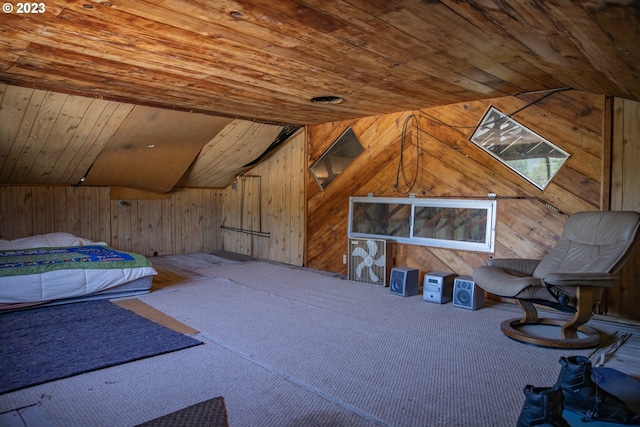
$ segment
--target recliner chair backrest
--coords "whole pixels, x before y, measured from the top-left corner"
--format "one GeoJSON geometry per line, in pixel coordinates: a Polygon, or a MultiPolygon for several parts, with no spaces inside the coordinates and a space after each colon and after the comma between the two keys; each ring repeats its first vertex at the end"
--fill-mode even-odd
{"type": "Polygon", "coordinates": [[[541,279],[550,273],[559,272],[593,272],[608,273],[613,272],[623,258],[634,241],[640,224],[640,213],[631,211],[597,211],[593,212],[582,212],[571,215],[567,221],[562,235],[556,246],[542,259],[532,275],[541,279]]]}

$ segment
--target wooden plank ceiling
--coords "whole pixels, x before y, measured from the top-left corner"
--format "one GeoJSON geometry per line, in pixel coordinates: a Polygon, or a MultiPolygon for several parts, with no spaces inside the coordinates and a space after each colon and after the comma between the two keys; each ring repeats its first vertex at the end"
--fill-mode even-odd
{"type": "Polygon", "coordinates": [[[0,81],[117,100],[255,120],[300,125],[321,123],[533,91],[564,87],[640,100],[640,28],[637,2],[600,0],[555,2],[489,0],[483,1],[347,0],[341,1],[305,0],[189,1],[167,0],[131,1],[47,0],[44,13],[4,14],[0,23],[0,81]],[[314,105],[309,99],[330,94],[344,98],[342,104],[314,105]]]}
{"type": "MultiPolygon", "coordinates": [[[[1,170],[2,182],[74,182],[108,142],[95,134],[118,130],[117,118],[134,113],[125,110],[143,106],[243,120],[248,123],[269,123],[281,126],[317,124],[530,92],[564,88],[640,100],[640,14],[637,2],[626,0],[509,1],[503,0],[464,1],[366,0],[240,0],[206,1],[156,0],[137,1],[51,0],[38,4],[28,3],[32,13],[18,13],[18,3],[0,19],[0,84],[32,89],[60,120],[65,110],[86,112],[84,116],[74,115],[49,130],[46,145],[42,135],[26,134],[26,125],[12,120],[22,112],[2,111],[0,125],[3,129],[2,152],[14,156],[16,147],[6,147],[5,134],[14,131],[28,139],[10,141],[29,149],[19,151],[30,159],[39,158],[38,149],[53,148],[68,162],[52,167],[46,179],[34,177],[36,163],[13,164],[1,170]],[[82,128],[88,116],[96,116],[105,129],[83,129],[102,144],[75,147],[84,156],[70,155],[61,139],[69,137],[73,122],[82,128]],[[312,97],[339,96],[341,103],[313,103],[312,97]]],[[[217,171],[199,159],[179,180],[181,186],[217,171]]],[[[262,135],[267,141],[273,132],[234,129],[228,135],[262,135]]],[[[1,108],[23,105],[5,89],[1,108]]],[[[24,120],[37,120],[47,115],[41,110],[30,109],[24,120]]],[[[245,156],[272,142],[260,141],[256,147],[235,150],[245,156]]],[[[219,182],[236,173],[238,169],[221,171],[219,182]]],[[[209,158],[218,150],[209,146],[209,158]]],[[[52,158],[45,159],[46,167],[51,168],[52,158]]],[[[173,143],[181,144],[179,135],[173,143]]]]}
{"type": "Polygon", "coordinates": [[[85,180],[85,185],[113,185],[126,186],[160,192],[170,192],[204,146],[232,120],[203,114],[193,114],[136,105],[128,116],[108,142],[92,166],[85,180]]]}
{"type": "Polygon", "coordinates": [[[0,184],[55,184],[129,187],[162,193],[170,191],[176,186],[190,187],[223,188],[270,147],[282,130],[283,126],[202,114],[171,110],[0,84],[0,184]]]}

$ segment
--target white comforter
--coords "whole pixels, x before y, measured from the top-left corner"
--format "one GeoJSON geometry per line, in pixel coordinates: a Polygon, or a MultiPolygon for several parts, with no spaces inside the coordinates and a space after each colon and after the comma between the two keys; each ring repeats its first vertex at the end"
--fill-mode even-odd
{"type": "MultiPolygon", "coordinates": [[[[0,303],[26,303],[46,301],[78,297],[103,291],[139,278],[158,274],[152,267],[139,267],[141,268],[68,270],[57,270],[38,274],[0,277],[0,303]]],[[[14,250],[47,247],[78,246],[99,244],[106,245],[103,241],[98,243],[66,233],[49,233],[49,234],[17,239],[12,241],[0,240],[0,250],[14,250]]]]}

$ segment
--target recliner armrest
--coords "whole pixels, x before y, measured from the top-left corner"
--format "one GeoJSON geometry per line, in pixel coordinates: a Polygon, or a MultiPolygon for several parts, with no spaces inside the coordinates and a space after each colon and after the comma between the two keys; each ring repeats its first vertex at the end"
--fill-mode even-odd
{"type": "Polygon", "coordinates": [[[490,258],[485,261],[486,266],[501,268],[510,272],[524,276],[531,276],[540,262],[540,260],[538,259],[498,258],[490,258]]]}
{"type": "Polygon", "coordinates": [[[616,284],[619,279],[615,274],[607,273],[592,273],[587,272],[583,273],[552,273],[543,278],[543,281],[548,284],[556,286],[578,286],[582,285],[586,286],[605,287],[610,287],[616,284]]]}

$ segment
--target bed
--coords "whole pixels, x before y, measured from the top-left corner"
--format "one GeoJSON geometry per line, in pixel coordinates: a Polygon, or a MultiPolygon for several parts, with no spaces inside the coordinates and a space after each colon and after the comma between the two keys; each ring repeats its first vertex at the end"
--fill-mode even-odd
{"type": "Polygon", "coordinates": [[[139,295],[150,291],[153,277],[157,273],[147,258],[135,253],[119,251],[109,246],[104,242],[95,242],[66,233],[49,233],[10,241],[0,239],[0,310],[6,310],[46,304],[58,304],[88,299],[111,298],[139,295]]]}

